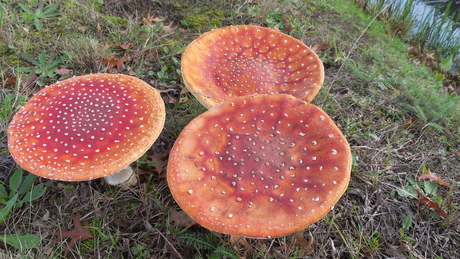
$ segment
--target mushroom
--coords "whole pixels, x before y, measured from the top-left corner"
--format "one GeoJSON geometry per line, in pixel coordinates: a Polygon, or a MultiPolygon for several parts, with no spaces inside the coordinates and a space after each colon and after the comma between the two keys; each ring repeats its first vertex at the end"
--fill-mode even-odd
{"type": "Polygon", "coordinates": [[[339,129],[325,112],[314,105],[286,94],[262,94],[229,99],[213,107],[190,122],[180,134],[171,151],[167,171],[167,181],[172,194],[179,206],[192,218],[206,228],[226,234],[257,238],[269,238],[287,235],[303,228],[319,220],[330,211],[345,191],[350,179],[352,158],[349,145],[339,129]]]}
{"type": "Polygon", "coordinates": [[[290,94],[300,99],[310,102],[318,92],[324,81],[324,70],[322,62],[314,52],[300,41],[290,36],[269,28],[247,25],[225,27],[204,33],[188,45],[182,54],[181,65],[184,83],[189,90],[205,107],[209,108],[229,98],[253,94],[282,93],[290,94]]]}
{"type": "Polygon", "coordinates": [[[147,83],[134,77],[120,74],[91,74],[71,78],[49,85],[35,94],[14,116],[8,128],[8,148],[13,158],[21,167],[34,174],[50,179],[66,181],[82,181],[108,176],[107,180],[109,184],[120,184],[129,179],[136,179],[132,176],[133,170],[128,166],[147,151],[159,136],[165,121],[165,107],[159,92],[147,83]]]}

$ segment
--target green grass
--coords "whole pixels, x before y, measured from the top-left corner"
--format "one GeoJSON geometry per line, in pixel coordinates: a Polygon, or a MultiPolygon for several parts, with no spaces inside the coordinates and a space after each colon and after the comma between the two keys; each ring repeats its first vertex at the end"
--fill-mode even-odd
{"type": "MultiPolygon", "coordinates": [[[[395,101],[399,110],[409,113],[426,123],[438,124],[445,125],[449,127],[458,125],[458,122],[451,124],[451,120],[457,120],[460,116],[459,96],[446,94],[443,88],[444,77],[433,76],[432,72],[425,67],[421,67],[407,59],[402,57],[407,57],[407,45],[399,39],[390,38],[386,34],[387,28],[392,26],[399,17],[395,17],[386,25],[372,19],[372,17],[364,17],[360,10],[343,6],[343,13],[348,16],[356,15],[358,19],[362,19],[362,24],[373,24],[365,31],[374,38],[384,44],[384,49],[381,44],[360,47],[364,43],[356,42],[356,48],[351,51],[361,52],[361,58],[368,62],[364,62],[350,60],[345,63],[353,72],[353,75],[359,79],[367,81],[362,88],[358,86],[352,89],[373,95],[376,95],[383,90],[388,92],[391,95],[395,95],[395,101]],[[368,87],[373,85],[377,87],[368,87]]],[[[406,4],[401,19],[410,20],[406,10],[411,8],[406,4]]],[[[376,6],[383,5],[380,1],[376,6]]],[[[392,7],[398,9],[404,7],[392,7]]],[[[412,21],[407,24],[411,25],[412,21]]]]}
{"type": "MultiPolygon", "coordinates": [[[[438,58],[457,58],[460,48],[460,40],[458,36],[454,34],[455,29],[459,26],[453,21],[458,20],[459,13],[450,14],[451,6],[451,2],[448,3],[446,7],[442,12],[435,9],[426,9],[426,13],[423,13],[423,19],[418,21],[412,16],[412,12],[416,3],[412,0],[408,1],[390,1],[382,0],[374,1],[365,0],[361,1],[355,1],[362,5],[367,12],[372,15],[376,15],[383,8],[387,9],[385,14],[378,17],[389,24],[389,29],[392,35],[399,36],[412,45],[420,49],[421,52],[435,52],[438,58]]],[[[454,62],[458,65],[460,61],[458,58],[454,62]]]]}
{"type": "MultiPolygon", "coordinates": [[[[6,144],[6,130],[11,118],[30,96],[46,85],[76,75],[106,72],[105,59],[129,57],[118,71],[116,66],[108,72],[130,74],[147,82],[160,91],[167,107],[167,117],[164,130],[152,148],[138,163],[140,183],[128,190],[109,187],[101,180],[78,183],[70,183],[38,179],[47,189],[42,198],[24,203],[22,207],[13,209],[0,227],[0,233],[34,234],[41,237],[40,249],[17,249],[13,246],[0,243],[0,256],[15,258],[62,258],[66,246],[54,243],[50,234],[60,227],[71,229],[72,219],[77,213],[89,221],[90,231],[96,237],[79,242],[72,251],[73,257],[130,258],[233,258],[237,256],[226,235],[212,232],[197,225],[179,226],[171,220],[171,212],[178,210],[162,173],[146,160],[154,153],[168,153],[185,124],[206,110],[183,86],[180,69],[180,56],[185,47],[201,33],[216,27],[238,24],[256,24],[285,30],[285,26],[292,25],[291,35],[301,40],[311,47],[320,42],[327,42],[332,47],[318,53],[325,65],[325,84],[313,102],[327,112],[336,122],[350,143],[353,154],[352,180],[348,190],[330,214],[310,227],[316,243],[314,257],[359,258],[368,257],[377,258],[400,257],[459,258],[458,245],[459,212],[460,122],[459,97],[443,89],[444,73],[432,70],[408,54],[408,34],[413,23],[408,6],[399,14],[391,13],[397,6],[390,6],[382,12],[383,3],[371,7],[368,1],[337,0],[235,1],[142,1],[124,1],[68,0],[42,1],[28,0],[19,5],[16,1],[1,1],[0,6],[0,132],[0,175],[5,183],[17,167],[9,155],[6,144]],[[437,173],[449,186],[437,186],[436,195],[428,196],[441,202],[449,218],[434,218],[432,209],[424,208],[417,198],[400,196],[397,191],[411,185],[408,179],[414,179],[427,167],[437,173]],[[58,73],[58,69],[67,69],[68,73],[58,73]],[[13,78],[17,79],[13,84],[7,83],[13,78]]],[[[249,258],[302,258],[307,256],[302,247],[291,247],[292,236],[266,240],[249,240],[254,252],[240,251],[239,256],[249,258]]],[[[425,46],[428,41],[426,34],[415,37],[418,45],[425,46]]],[[[452,47],[439,55],[448,56],[459,46],[454,41],[452,47]]],[[[435,34],[449,36],[449,32],[436,28],[435,34]]]]}

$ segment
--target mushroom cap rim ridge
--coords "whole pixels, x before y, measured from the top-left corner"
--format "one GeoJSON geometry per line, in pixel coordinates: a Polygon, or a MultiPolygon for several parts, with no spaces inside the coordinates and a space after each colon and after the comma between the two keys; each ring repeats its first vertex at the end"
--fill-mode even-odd
{"type": "MultiPolygon", "coordinates": [[[[315,222],[325,216],[344,193],[348,185],[350,179],[351,165],[351,153],[347,142],[335,124],[333,124],[334,129],[332,129],[335,134],[334,139],[340,141],[339,145],[340,147],[336,149],[344,156],[340,166],[341,168],[339,173],[343,175],[331,179],[342,180],[344,181],[336,184],[340,190],[336,190],[336,193],[331,195],[333,203],[329,204],[327,208],[317,209],[319,216],[312,216],[314,217],[306,216],[307,220],[314,220],[309,222],[289,224],[287,231],[286,230],[274,231],[275,234],[266,234],[269,232],[259,231],[253,231],[249,232],[241,231],[239,232],[227,231],[226,227],[220,225],[220,223],[212,223],[210,224],[199,218],[204,218],[208,221],[211,217],[203,214],[210,214],[209,210],[213,211],[217,206],[211,208],[205,206],[212,206],[214,200],[206,198],[200,198],[200,200],[204,199],[208,203],[205,205],[197,204],[196,207],[205,208],[201,211],[194,215],[189,213],[189,211],[194,211],[190,208],[196,206],[192,204],[192,201],[187,201],[178,196],[183,195],[187,195],[187,189],[182,189],[180,185],[185,183],[188,181],[183,173],[177,171],[180,170],[176,168],[177,164],[184,164],[188,157],[185,156],[193,157],[193,154],[184,153],[184,156],[176,154],[178,149],[176,149],[182,140],[186,141],[187,138],[180,136],[184,134],[181,133],[172,150],[172,155],[168,164],[168,175],[167,180],[174,198],[181,208],[201,225],[211,230],[227,234],[238,235],[254,238],[268,238],[286,235],[307,226],[315,222]],[[184,177],[183,181],[176,183],[172,182],[182,177],[184,177]],[[180,190],[181,193],[176,193],[180,190]],[[296,227],[301,226],[300,228],[296,227]]],[[[227,106],[234,101],[236,103],[238,99],[244,99],[253,98],[257,96],[286,96],[282,98],[294,99],[298,100],[297,104],[304,104],[314,106],[317,110],[321,111],[322,116],[327,116],[322,110],[315,106],[288,95],[284,94],[272,95],[261,94],[259,95],[255,95],[235,98],[230,101],[226,101],[212,108],[204,113],[205,114],[212,112],[221,107],[227,105],[227,106]]],[[[190,122],[184,129],[183,131],[189,138],[195,135],[189,128],[191,124],[193,125],[197,119],[201,118],[201,115],[190,122]]],[[[192,171],[194,167],[201,166],[200,161],[194,165],[189,163],[190,174],[196,173],[200,175],[200,170],[192,171]]],[[[190,182],[193,187],[203,184],[204,176],[194,183],[190,182]]],[[[196,199],[200,194],[195,189],[191,188],[188,194],[195,194],[196,199]]],[[[203,136],[208,136],[210,132],[202,132],[197,134],[203,136]]],[[[186,149],[189,149],[191,143],[185,143],[186,149]]],[[[228,216],[235,218],[237,213],[233,213],[228,216]]],[[[333,155],[337,154],[337,151],[333,150],[333,155]]],[[[210,182],[206,182],[208,186],[211,186],[210,182]]],[[[328,116],[326,121],[331,119],[328,116]]],[[[195,158],[200,156],[195,154],[195,158]]],[[[227,207],[232,206],[227,203],[227,207]]],[[[276,210],[271,212],[276,214],[276,210]]],[[[256,228],[255,224],[251,227],[256,228]]],[[[206,171],[212,171],[207,168],[206,171]]],[[[329,179],[327,176],[323,179],[329,179]]],[[[201,123],[204,121],[196,122],[197,123],[201,123]]],[[[216,171],[220,170],[216,167],[216,171]]],[[[244,229],[244,225],[240,228],[244,229]]],[[[231,202],[231,197],[228,202],[231,202]]],[[[208,193],[212,193],[209,190],[208,193]]],[[[236,115],[231,115],[235,117],[236,115]]],[[[271,214],[269,213],[265,212],[267,214],[271,214]]]]}
{"type": "MultiPolygon", "coordinates": [[[[251,29],[264,31],[264,33],[270,33],[284,37],[300,46],[304,48],[313,59],[315,64],[319,66],[317,70],[318,81],[316,87],[311,89],[311,92],[305,96],[305,101],[310,102],[320,89],[324,81],[324,68],[323,64],[316,53],[307,46],[301,41],[291,36],[267,27],[265,27],[254,25],[234,25],[215,29],[204,33],[194,40],[187,46],[182,55],[181,68],[183,81],[188,90],[195,96],[200,103],[208,109],[226,98],[231,98],[244,95],[250,95],[253,93],[245,94],[239,94],[230,90],[231,96],[219,97],[219,100],[215,100],[217,93],[207,92],[215,89],[221,92],[221,87],[208,82],[206,78],[211,78],[215,76],[209,75],[199,74],[200,80],[194,78],[192,71],[191,64],[196,62],[189,61],[188,52],[193,52],[194,45],[204,44],[202,42],[203,38],[209,37],[214,33],[219,34],[223,31],[230,31],[236,29],[243,28],[243,30],[251,29]],[[199,82],[202,80],[207,82],[199,82]]],[[[290,94],[298,98],[303,99],[299,97],[300,92],[294,89],[288,90],[279,89],[275,91],[266,92],[254,92],[261,94],[290,94]]],[[[197,71],[204,71],[205,64],[197,67],[197,71]]],[[[279,83],[272,83],[270,87],[277,87],[283,84],[279,83]]],[[[232,85],[226,86],[232,88],[232,85]]],[[[208,51],[208,47],[205,51],[208,51]]]]}
{"type": "MultiPolygon", "coordinates": [[[[96,179],[116,172],[128,165],[148,150],[158,137],[163,127],[165,120],[165,108],[164,103],[158,91],[141,79],[132,76],[121,74],[96,73],[72,77],[56,82],[45,87],[33,95],[27,102],[14,116],[8,128],[8,146],[11,154],[16,162],[27,171],[49,179],[67,181],[82,181],[96,179]],[[17,144],[23,142],[27,145],[28,140],[23,141],[25,134],[36,137],[37,141],[41,141],[38,137],[43,134],[46,138],[45,129],[47,125],[43,125],[42,132],[30,129],[42,128],[42,124],[35,124],[36,120],[46,121],[46,115],[44,115],[44,105],[50,105],[59,106],[59,102],[64,103],[68,108],[83,113],[89,113],[94,109],[93,103],[99,105],[101,111],[111,110],[101,104],[110,103],[109,99],[122,104],[118,105],[124,109],[123,104],[136,111],[138,115],[134,116],[124,111],[118,111],[124,122],[131,121],[131,131],[124,131],[132,135],[138,128],[150,129],[152,133],[140,132],[138,138],[145,141],[137,143],[137,152],[134,147],[123,154],[128,158],[110,163],[114,166],[110,168],[108,163],[92,166],[101,172],[97,173],[90,170],[85,172],[89,177],[73,175],[73,171],[76,166],[68,165],[66,170],[61,175],[56,170],[65,170],[53,168],[49,163],[45,166],[37,167],[38,162],[27,161],[24,157],[32,155],[25,154],[26,150],[18,150],[17,144]],[[78,91],[84,91],[81,89],[90,89],[90,94],[86,93],[87,98],[77,96],[78,91]],[[69,96],[73,99],[81,103],[78,111],[76,104],[69,100],[69,96]],[[108,98],[108,89],[119,95],[108,98]],[[141,111],[143,106],[151,107],[153,111],[141,111]],[[32,110],[35,106],[42,110],[36,111],[32,110]],[[141,100],[143,104],[138,104],[135,100],[141,100]],[[95,101],[91,97],[100,99],[95,101]],[[44,95],[47,99],[41,100],[44,95]]],[[[63,130],[53,131],[48,127],[46,134],[54,134],[47,137],[56,141],[66,142],[62,139],[58,139],[63,130]]],[[[104,154],[104,150],[100,147],[102,151],[98,153],[87,152],[85,164],[91,164],[87,160],[104,154]]],[[[102,119],[93,118],[93,124],[103,125],[104,120],[109,121],[108,115],[102,119]]],[[[46,154],[42,156],[36,155],[32,159],[37,160],[47,156],[56,158],[61,155],[51,155],[46,154]]],[[[71,120],[69,115],[64,116],[58,110],[56,113],[64,120],[71,120]]],[[[92,132],[91,141],[97,141],[97,133],[92,132]]],[[[112,129],[106,124],[104,131],[112,133],[112,129]]],[[[67,162],[53,162],[58,167],[67,162]]],[[[89,135],[82,135],[81,139],[89,140],[89,135]]],[[[127,143],[122,138],[119,143],[127,143]]],[[[45,149],[41,147],[37,149],[41,152],[45,149]]],[[[67,132],[67,136],[75,137],[67,132]]],[[[28,149],[33,150],[30,143],[28,149]]],[[[49,142],[47,146],[53,146],[49,142]]],[[[56,151],[62,147],[53,149],[56,151]]],[[[74,154],[80,157],[82,154],[74,154]]],[[[73,161],[81,162],[80,159],[73,161]]],[[[57,121],[60,119],[52,118],[57,121]]],[[[82,96],[86,94],[81,92],[82,96]]]]}

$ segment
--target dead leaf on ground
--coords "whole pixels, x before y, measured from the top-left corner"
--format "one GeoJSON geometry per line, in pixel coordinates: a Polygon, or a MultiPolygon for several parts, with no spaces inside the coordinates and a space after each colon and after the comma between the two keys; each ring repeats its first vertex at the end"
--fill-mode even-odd
{"type": "Polygon", "coordinates": [[[440,176],[435,173],[432,172],[430,168],[427,168],[428,173],[427,174],[420,172],[420,174],[418,177],[418,181],[421,181],[426,179],[430,181],[431,182],[437,182],[438,184],[445,185],[449,185],[448,183],[442,180],[441,180],[440,176]]]}
{"type": "Polygon", "coordinates": [[[90,27],[86,26],[78,26],[77,28],[81,33],[85,33],[85,31],[90,27]]]}
{"type": "Polygon", "coordinates": [[[408,49],[408,55],[409,55],[418,59],[419,57],[420,59],[421,54],[418,48],[414,47],[415,46],[410,46],[408,49]]]}
{"type": "Polygon", "coordinates": [[[49,220],[49,210],[44,210],[46,211],[44,215],[38,219],[30,223],[31,225],[42,228],[47,228],[51,227],[47,224],[45,222],[49,220]]]}
{"type": "Polygon", "coordinates": [[[172,21],[167,25],[164,24],[166,23],[162,23],[163,29],[165,32],[170,33],[174,32],[176,28],[177,27],[173,27],[173,21],[172,21]]]}
{"type": "Polygon", "coordinates": [[[174,104],[181,103],[179,104],[186,103],[188,101],[188,97],[184,95],[180,95],[178,99],[177,97],[170,95],[168,92],[166,95],[168,99],[168,103],[174,104]]]}
{"type": "Polygon", "coordinates": [[[16,76],[6,76],[6,80],[4,80],[4,83],[1,88],[7,88],[14,87],[16,83],[16,76]]]}
{"type": "Polygon", "coordinates": [[[135,44],[133,42],[129,42],[129,43],[123,45],[117,44],[112,44],[112,46],[120,49],[127,50],[132,46],[135,44]]]}
{"type": "Polygon", "coordinates": [[[149,56],[154,59],[158,59],[159,58],[158,49],[159,48],[154,47],[156,48],[147,49],[143,51],[144,54],[149,56]]]}
{"type": "Polygon", "coordinates": [[[176,27],[173,27],[173,21],[170,21],[168,25],[166,22],[167,17],[159,18],[160,17],[155,17],[149,14],[148,15],[148,16],[143,18],[142,21],[143,24],[151,28],[155,28],[159,22],[161,25],[163,30],[168,33],[171,33],[175,31],[176,27]]]}
{"type": "Polygon", "coordinates": [[[306,253],[308,255],[312,255],[314,252],[313,244],[315,243],[313,236],[310,231],[309,229],[307,230],[304,230],[298,231],[293,234],[293,238],[292,242],[294,246],[298,246],[302,248],[306,253]],[[309,240],[308,241],[304,238],[303,233],[306,231],[307,231],[309,236],[309,240]]]}
{"type": "Polygon", "coordinates": [[[283,16],[282,19],[283,22],[287,24],[284,25],[284,29],[288,34],[295,28],[292,26],[292,22],[291,19],[286,16],[283,16]]]}
{"type": "Polygon", "coordinates": [[[132,222],[127,221],[120,219],[115,219],[114,222],[116,225],[121,227],[125,229],[126,229],[133,226],[132,222]]]}
{"type": "Polygon", "coordinates": [[[325,51],[333,47],[332,46],[329,42],[324,41],[320,41],[320,42],[315,43],[312,48],[312,50],[316,53],[320,53],[325,51]]]}
{"type": "Polygon", "coordinates": [[[230,240],[229,242],[234,245],[233,247],[236,252],[239,253],[241,252],[238,246],[238,244],[242,245],[245,252],[246,250],[248,253],[252,253],[253,250],[251,246],[248,242],[246,238],[244,236],[236,235],[230,235],[230,240]]]}
{"type": "Polygon", "coordinates": [[[412,117],[411,118],[405,119],[404,120],[402,125],[400,126],[405,129],[411,128],[410,127],[415,125],[419,125],[420,123],[418,119],[419,118],[412,117]]]}
{"type": "Polygon", "coordinates": [[[176,211],[177,210],[172,210],[169,215],[169,217],[170,221],[174,222],[174,225],[183,228],[187,228],[197,224],[198,223],[194,220],[183,211],[182,210],[176,211]]]}
{"type": "Polygon", "coordinates": [[[150,162],[154,162],[154,164],[152,166],[154,171],[158,173],[160,179],[161,178],[166,178],[166,169],[168,162],[168,158],[170,151],[171,150],[166,150],[165,152],[161,153],[156,153],[156,152],[151,155],[148,156],[148,161],[150,162]]]}
{"type": "Polygon", "coordinates": [[[115,56],[111,55],[110,59],[104,60],[100,63],[107,64],[107,66],[105,69],[105,71],[109,71],[115,66],[117,67],[117,71],[120,72],[122,70],[124,62],[128,61],[131,59],[127,56],[123,56],[122,58],[118,59],[115,58],[115,56]]]}
{"type": "Polygon", "coordinates": [[[61,242],[65,240],[66,238],[70,238],[71,240],[69,241],[65,250],[65,254],[67,254],[75,245],[75,244],[78,240],[82,241],[93,237],[89,231],[87,227],[88,227],[88,223],[86,220],[84,224],[85,226],[84,228],[80,223],[80,218],[82,218],[78,215],[73,218],[73,221],[74,229],[70,231],[65,229],[66,228],[61,228],[57,231],[51,234],[57,236],[57,238],[53,243],[53,245],[57,243],[57,242],[61,242]]]}
{"type": "Polygon", "coordinates": [[[168,18],[166,17],[161,18],[153,16],[150,14],[148,14],[146,18],[145,16],[142,20],[142,23],[143,21],[144,25],[149,25],[147,26],[153,25],[150,23],[154,22],[154,23],[166,21],[165,20],[168,18]]]}
{"type": "Polygon", "coordinates": [[[73,70],[65,69],[67,68],[62,68],[60,69],[56,69],[56,73],[60,75],[63,75],[68,74],[73,70]]]}
{"type": "Polygon", "coordinates": [[[37,85],[37,81],[39,78],[36,73],[32,73],[28,74],[20,74],[19,78],[16,79],[22,81],[21,88],[26,89],[32,89],[37,85]]]}
{"type": "Polygon", "coordinates": [[[419,202],[426,208],[435,210],[436,213],[441,216],[445,218],[447,218],[447,213],[443,210],[441,208],[438,202],[436,202],[432,200],[424,195],[418,190],[416,190],[419,196],[419,202]]]}

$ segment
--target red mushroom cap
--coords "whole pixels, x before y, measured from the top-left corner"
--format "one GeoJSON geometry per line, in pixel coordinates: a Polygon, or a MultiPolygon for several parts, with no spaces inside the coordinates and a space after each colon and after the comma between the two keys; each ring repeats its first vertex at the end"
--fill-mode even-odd
{"type": "Polygon", "coordinates": [[[318,107],[289,95],[283,94],[270,95],[268,94],[233,98],[213,107],[190,122],[184,129],[176,141],[169,158],[167,178],[172,195],[183,210],[201,225],[212,230],[228,234],[259,238],[283,236],[303,228],[317,221],[327,214],[345,191],[349,183],[351,170],[351,154],[349,145],[341,132],[328,115],[318,107]]]}
{"type": "Polygon", "coordinates": [[[94,179],[108,175],[118,171],[137,159],[152,145],[159,135],[163,127],[165,119],[165,107],[159,92],[143,81],[134,77],[118,74],[92,74],[67,79],[48,86],[38,92],[16,113],[8,129],[8,145],[11,155],[20,166],[32,173],[47,178],[68,181],[77,181],[94,179]]]}
{"type": "Polygon", "coordinates": [[[322,86],[324,78],[324,70],[322,62],[314,52],[300,41],[290,36],[275,30],[263,27],[247,25],[231,26],[213,30],[202,35],[189,44],[182,55],[181,64],[184,82],[186,86],[204,106],[208,108],[229,98],[247,95],[273,93],[286,93],[308,102],[312,100],[322,86]]]}

